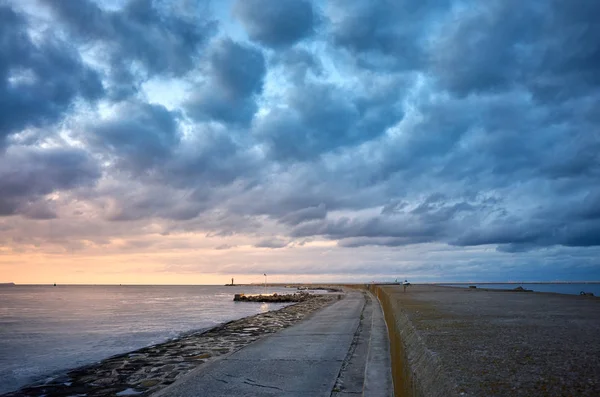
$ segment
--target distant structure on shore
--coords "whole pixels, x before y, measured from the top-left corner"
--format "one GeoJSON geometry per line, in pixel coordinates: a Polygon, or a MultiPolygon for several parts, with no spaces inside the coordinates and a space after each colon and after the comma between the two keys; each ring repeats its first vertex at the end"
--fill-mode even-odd
{"type": "Polygon", "coordinates": [[[231,280],[231,284],[225,284],[225,286],[235,286],[234,282],[234,278],[232,276],[231,280]]]}
{"type": "Polygon", "coordinates": [[[9,283],[0,283],[0,287],[4,287],[15,286],[16,284],[12,282],[7,282],[9,283]]]}

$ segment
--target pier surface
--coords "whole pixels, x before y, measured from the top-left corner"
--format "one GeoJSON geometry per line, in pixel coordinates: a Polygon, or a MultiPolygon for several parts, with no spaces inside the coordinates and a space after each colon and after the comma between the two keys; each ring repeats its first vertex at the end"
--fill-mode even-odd
{"type": "Polygon", "coordinates": [[[386,316],[393,310],[394,320],[392,343],[400,341],[402,373],[395,373],[395,381],[399,378],[406,383],[397,387],[405,395],[452,396],[600,396],[600,299],[596,298],[543,293],[502,291],[414,285],[405,292],[399,286],[382,286],[375,289],[385,303],[386,316]]]}
{"type": "Polygon", "coordinates": [[[392,391],[386,330],[382,315],[376,300],[366,299],[361,292],[350,292],[344,299],[320,311],[298,324],[260,340],[208,366],[191,373],[157,395],[162,396],[180,397],[205,396],[302,396],[361,395],[366,384],[366,395],[377,396],[390,396],[392,391]],[[366,346],[365,354],[359,356],[352,354],[358,346],[366,346]],[[369,373],[369,368],[378,368],[375,375],[369,377],[370,383],[365,381],[364,376],[369,373]],[[374,382],[378,384],[377,390],[373,390],[374,382]],[[364,315],[369,307],[368,316],[364,315]]]}

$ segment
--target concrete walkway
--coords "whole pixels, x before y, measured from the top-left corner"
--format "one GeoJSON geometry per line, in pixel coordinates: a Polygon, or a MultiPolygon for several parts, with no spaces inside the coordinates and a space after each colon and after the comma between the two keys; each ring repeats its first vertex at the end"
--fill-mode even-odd
{"type": "Polygon", "coordinates": [[[363,397],[386,397],[393,396],[393,386],[391,368],[390,346],[387,327],[382,309],[376,298],[369,294],[371,298],[374,302],[371,320],[371,331],[369,341],[369,347],[366,359],[367,360],[365,370],[363,392],[363,397]]]}
{"type": "Polygon", "coordinates": [[[191,373],[156,395],[173,397],[220,396],[330,396],[343,363],[353,343],[353,339],[359,325],[364,304],[363,294],[356,292],[351,292],[342,300],[324,309],[301,323],[258,341],[208,366],[191,373]]]}
{"type": "Polygon", "coordinates": [[[353,343],[343,364],[334,388],[331,397],[354,397],[358,396],[369,397],[392,397],[393,389],[390,348],[387,328],[382,310],[376,297],[369,293],[365,293],[366,303],[362,311],[360,325],[354,337],[353,343]]]}

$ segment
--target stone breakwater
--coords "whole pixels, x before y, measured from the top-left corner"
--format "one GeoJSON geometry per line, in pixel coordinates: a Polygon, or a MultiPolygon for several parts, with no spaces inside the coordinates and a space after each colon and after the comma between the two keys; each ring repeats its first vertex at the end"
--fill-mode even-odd
{"type": "Polygon", "coordinates": [[[316,296],[308,293],[300,292],[302,293],[287,294],[279,295],[281,294],[263,295],[255,295],[235,294],[233,301],[248,302],[256,302],[279,303],[283,303],[302,302],[315,297],[316,296]]]}
{"type": "Polygon", "coordinates": [[[202,365],[223,355],[231,353],[269,334],[277,332],[299,322],[307,316],[338,299],[338,295],[319,295],[293,305],[277,310],[229,322],[208,330],[190,333],[177,339],[124,354],[111,357],[95,364],[75,369],[45,384],[36,384],[2,395],[6,397],[29,396],[61,397],[72,396],[90,397],[109,396],[147,396],[173,383],[179,378],[202,365]]]}

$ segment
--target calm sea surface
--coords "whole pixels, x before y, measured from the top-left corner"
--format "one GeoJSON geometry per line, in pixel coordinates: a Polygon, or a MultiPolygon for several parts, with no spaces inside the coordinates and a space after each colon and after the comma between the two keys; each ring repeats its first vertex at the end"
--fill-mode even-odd
{"type": "Polygon", "coordinates": [[[513,289],[519,286],[538,292],[548,292],[575,295],[579,295],[581,291],[594,293],[595,296],[600,296],[600,284],[596,283],[570,284],[543,284],[529,283],[517,284],[513,283],[509,284],[483,284],[473,283],[471,284],[442,284],[442,285],[468,288],[469,285],[474,285],[479,288],[500,289],[513,289]]]}
{"type": "MultiPolygon", "coordinates": [[[[168,340],[188,331],[208,328],[224,322],[283,307],[285,304],[240,303],[232,301],[234,293],[264,293],[263,287],[173,286],[59,286],[55,287],[49,286],[22,286],[0,287],[0,394],[17,389],[24,385],[51,377],[67,369],[91,363],[111,356],[168,340]]],[[[284,288],[268,288],[268,292],[292,292],[284,288]]]]}

